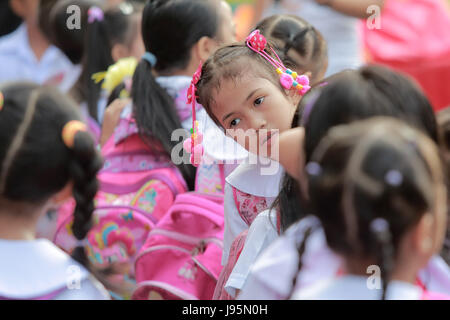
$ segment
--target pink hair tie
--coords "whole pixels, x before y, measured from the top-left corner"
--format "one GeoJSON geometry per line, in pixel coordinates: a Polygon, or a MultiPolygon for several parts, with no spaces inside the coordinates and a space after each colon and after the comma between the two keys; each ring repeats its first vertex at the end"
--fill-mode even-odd
{"type": "Polygon", "coordinates": [[[203,139],[203,136],[201,132],[199,132],[199,124],[196,118],[195,102],[196,98],[196,86],[201,76],[202,66],[201,61],[197,70],[194,74],[192,79],[191,84],[187,92],[187,104],[192,104],[192,116],[193,122],[191,132],[191,137],[185,140],[183,144],[184,149],[191,154],[190,159],[191,164],[196,167],[200,165],[204,150],[202,143],[203,139]]]}
{"type": "Polygon", "coordinates": [[[88,23],[92,23],[95,21],[99,21],[99,22],[104,20],[104,13],[102,9],[96,6],[92,6],[88,11],[88,23]]]}
{"type": "Polygon", "coordinates": [[[311,89],[308,76],[304,75],[299,75],[295,72],[285,67],[281,60],[274,50],[270,47],[269,47],[271,51],[277,59],[272,57],[266,52],[267,42],[266,38],[261,34],[259,30],[255,30],[247,37],[246,41],[246,45],[252,50],[260,55],[273,65],[280,77],[280,82],[283,88],[288,90],[293,89],[297,89],[298,93],[303,96],[307,91],[311,89]]]}

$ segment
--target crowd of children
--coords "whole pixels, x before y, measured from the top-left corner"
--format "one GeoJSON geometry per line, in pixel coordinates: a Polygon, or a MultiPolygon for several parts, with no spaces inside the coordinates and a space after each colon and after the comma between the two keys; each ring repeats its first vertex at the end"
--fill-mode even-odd
{"type": "Polygon", "coordinates": [[[14,18],[1,30],[0,55],[0,299],[210,299],[219,300],[296,299],[301,300],[416,299],[450,299],[450,237],[447,202],[450,138],[448,108],[437,113],[418,85],[407,76],[383,66],[363,66],[355,18],[368,18],[367,6],[383,7],[383,1],[256,1],[254,28],[238,42],[231,6],[224,0],[103,0],[10,0],[8,9],[24,21],[13,31],[14,18]]]}

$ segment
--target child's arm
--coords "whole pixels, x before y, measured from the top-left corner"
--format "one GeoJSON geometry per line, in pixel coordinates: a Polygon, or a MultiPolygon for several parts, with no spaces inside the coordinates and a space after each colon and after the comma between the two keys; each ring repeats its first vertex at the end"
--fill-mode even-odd
{"type": "Polygon", "coordinates": [[[120,115],[122,111],[131,101],[130,99],[116,99],[109,105],[105,111],[102,127],[101,135],[100,140],[100,145],[103,146],[113,134],[115,129],[118,124],[120,119],[120,115]]]}
{"type": "Polygon", "coordinates": [[[280,134],[279,141],[279,160],[278,160],[283,167],[289,175],[298,180],[301,178],[301,168],[303,168],[305,164],[303,147],[304,139],[304,128],[299,127],[291,129],[280,134]]]}
{"type": "Polygon", "coordinates": [[[352,16],[359,18],[364,19],[368,18],[372,13],[367,13],[367,9],[372,5],[376,5],[382,9],[384,5],[384,0],[314,0],[319,4],[328,6],[333,9],[337,11],[347,15],[352,16]]]}

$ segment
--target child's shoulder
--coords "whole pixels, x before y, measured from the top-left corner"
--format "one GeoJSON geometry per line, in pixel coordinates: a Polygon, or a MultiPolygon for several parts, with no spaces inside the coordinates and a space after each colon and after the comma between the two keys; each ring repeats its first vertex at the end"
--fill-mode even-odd
{"type": "Polygon", "coordinates": [[[0,259],[2,263],[0,266],[0,296],[9,299],[36,299],[44,297],[51,298],[51,294],[56,294],[68,289],[68,285],[76,286],[88,278],[90,274],[84,267],[74,260],[66,253],[49,241],[45,239],[37,239],[39,240],[27,241],[0,240],[0,259]]]}

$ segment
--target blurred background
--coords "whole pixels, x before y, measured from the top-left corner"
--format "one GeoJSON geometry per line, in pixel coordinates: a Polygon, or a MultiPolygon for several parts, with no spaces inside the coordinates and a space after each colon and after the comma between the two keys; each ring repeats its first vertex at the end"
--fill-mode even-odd
{"type": "MultiPolygon", "coordinates": [[[[376,21],[371,18],[367,20],[359,19],[357,29],[358,43],[363,63],[377,63],[386,65],[411,75],[416,80],[426,93],[437,111],[450,105],[450,0],[385,0],[379,21],[379,28],[368,28],[369,24],[375,25],[376,21]]],[[[305,17],[302,16],[302,5],[314,0],[228,0],[233,10],[238,40],[242,40],[261,18],[275,12],[287,12],[300,15],[307,20],[315,18],[305,11],[305,17]]],[[[58,1],[52,0],[0,0],[0,36],[8,35],[19,27],[22,22],[22,18],[15,14],[11,7],[11,2],[41,2],[41,6],[51,5],[58,1]]],[[[119,3],[124,0],[102,0],[112,5],[119,3]]],[[[317,26],[320,31],[326,35],[326,31],[317,26]]],[[[317,21],[308,21],[316,26],[317,21]]],[[[320,3],[325,1],[315,0],[320,3]]],[[[331,19],[328,24],[333,24],[331,19]]]]}

